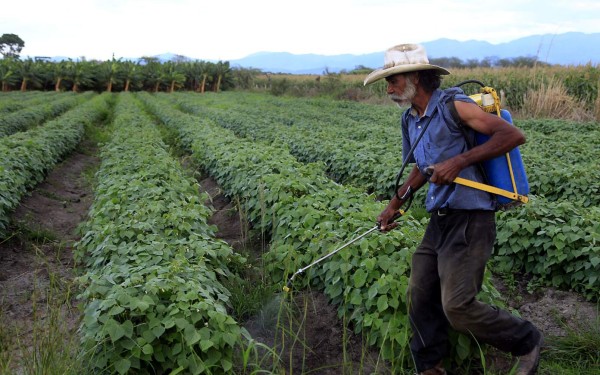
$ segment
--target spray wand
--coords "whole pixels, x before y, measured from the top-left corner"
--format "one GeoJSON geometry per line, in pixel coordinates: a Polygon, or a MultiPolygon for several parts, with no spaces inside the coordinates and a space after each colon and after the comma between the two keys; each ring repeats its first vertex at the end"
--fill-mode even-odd
{"type": "MultiPolygon", "coordinates": [[[[283,288],[283,291],[287,293],[291,290],[292,282],[295,277],[311,267],[332,256],[341,250],[347,247],[373,232],[381,229],[381,224],[379,221],[375,226],[363,233],[344,244],[336,249],[316,260],[310,264],[304,267],[297,270],[291,277],[283,288]]],[[[409,203],[406,209],[407,211],[410,206],[410,203],[412,203],[412,188],[409,186],[407,190],[401,199],[409,199],[409,203]]],[[[396,220],[405,214],[405,210],[398,210],[394,215],[390,221],[391,222],[396,220]]]]}

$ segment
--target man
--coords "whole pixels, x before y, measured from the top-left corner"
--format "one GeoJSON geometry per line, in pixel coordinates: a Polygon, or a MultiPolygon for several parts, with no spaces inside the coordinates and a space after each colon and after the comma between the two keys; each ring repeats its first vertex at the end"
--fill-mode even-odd
{"type": "Polygon", "coordinates": [[[374,71],[365,78],[365,86],[384,78],[387,82],[387,93],[400,107],[411,106],[402,116],[403,158],[416,164],[378,219],[381,231],[389,231],[398,225],[392,219],[410,195],[409,189],[416,191],[430,181],[425,206],[431,217],[422,241],[413,255],[408,297],[412,335],[410,347],[419,374],[447,374],[441,363],[448,351],[448,330],[449,326],[476,339],[519,357],[518,375],[535,374],[538,365],[542,334],[534,325],[507,312],[477,301],[475,297],[481,288],[486,263],[492,252],[496,234],[495,217],[495,200],[489,193],[453,183],[457,176],[480,182],[485,182],[477,164],[503,154],[526,141],[522,132],[499,117],[485,112],[459,89],[440,90],[441,75],[450,74],[446,69],[430,64],[423,46],[405,43],[386,50],[383,68],[374,71]],[[465,138],[474,139],[474,130],[490,136],[488,142],[469,148],[465,138]],[[449,109],[448,101],[452,101],[464,128],[457,124],[449,109]],[[427,128],[411,156],[407,154],[425,126],[427,128]]]}

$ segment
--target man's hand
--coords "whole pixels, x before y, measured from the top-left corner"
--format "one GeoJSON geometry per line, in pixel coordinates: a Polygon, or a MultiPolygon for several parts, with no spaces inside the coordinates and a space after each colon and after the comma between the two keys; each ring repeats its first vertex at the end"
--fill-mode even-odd
{"type": "Polygon", "coordinates": [[[462,154],[448,160],[433,165],[427,168],[426,173],[431,175],[430,182],[435,184],[442,185],[447,185],[451,184],[465,166],[463,161],[461,157],[462,154]]]}
{"type": "Polygon", "coordinates": [[[392,207],[388,206],[381,213],[377,218],[377,222],[379,226],[379,230],[383,232],[387,232],[393,229],[399,225],[398,223],[394,221],[399,215],[399,211],[395,210],[392,207]]]}

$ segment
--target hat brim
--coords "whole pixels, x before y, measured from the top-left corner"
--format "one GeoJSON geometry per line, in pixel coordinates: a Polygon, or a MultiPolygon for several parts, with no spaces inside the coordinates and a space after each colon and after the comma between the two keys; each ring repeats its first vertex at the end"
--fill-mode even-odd
{"type": "Polygon", "coordinates": [[[449,76],[450,72],[444,68],[435,65],[427,64],[412,64],[410,65],[401,65],[388,68],[384,68],[378,69],[372,72],[365,78],[364,83],[365,86],[392,75],[417,71],[426,70],[437,70],[440,74],[449,76]]]}

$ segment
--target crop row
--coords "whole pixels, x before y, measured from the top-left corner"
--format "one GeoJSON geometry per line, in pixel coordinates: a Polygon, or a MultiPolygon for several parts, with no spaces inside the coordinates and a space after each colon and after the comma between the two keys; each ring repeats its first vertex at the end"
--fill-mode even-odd
{"type": "Polygon", "coordinates": [[[600,156],[600,126],[596,123],[572,123],[555,120],[524,120],[519,122],[519,126],[524,130],[528,137],[528,142],[521,147],[523,158],[527,171],[531,189],[534,194],[541,195],[554,202],[568,201],[577,206],[587,207],[594,206],[600,206],[600,169],[593,166],[600,156]]]}
{"type": "MultiPolygon", "coordinates": [[[[553,286],[581,291],[587,298],[594,299],[600,289],[600,281],[595,275],[599,270],[598,226],[594,224],[600,220],[596,207],[600,204],[600,169],[591,168],[587,160],[596,160],[599,156],[600,132],[596,124],[574,124],[557,121],[523,120],[523,127],[530,141],[521,148],[527,169],[533,198],[541,195],[524,210],[515,210],[499,216],[499,229],[496,247],[498,270],[520,270],[529,272],[553,286]],[[565,225],[572,233],[566,236],[558,229],[544,230],[563,210],[556,207],[569,207],[570,216],[563,219],[570,223],[578,220],[578,225],[565,225]],[[546,217],[533,218],[531,223],[522,223],[525,217],[536,211],[554,213],[546,217]],[[582,142],[581,130],[586,132],[587,141],[582,142]]],[[[342,182],[351,182],[368,190],[373,188],[373,181],[389,190],[395,178],[391,173],[398,167],[399,160],[382,149],[380,143],[367,141],[360,142],[336,137],[341,128],[322,124],[320,130],[312,126],[283,125],[273,120],[267,112],[261,115],[243,107],[257,108],[256,102],[261,96],[252,96],[241,100],[234,106],[229,98],[216,97],[205,99],[187,94],[178,96],[175,101],[183,110],[202,116],[208,116],[220,125],[250,139],[264,140],[274,144],[284,144],[301,160],[320,160],[326,162],[328,174],[342,182]]],[[[303,115],[294,107],[295,117],[303,115]]],[[[330,107],[339,108],[338,104],[332,101],[330,107]]]]}
{"type": "Polygon", "coordinates": [[[84,346],[92,355],[97,370],[122,373],[228,373],[232,367],[233,349],[240,339],[241,329],[228,312],[230,294],[219,279],[235,277],[229,268],[232,263],[240,264],[245,260],[236,255],[226,243],[214,237],[214,227],[207,223],[212,211],[201,203],[209,197],[198,193],[197,181],[185,174],[178,162],[171,157],[154,123],[139,107],[135,99],[129,93],[120,93],[115,109],[112,136],[101,152],[102,163],[97,175],[95,198],[87,220],[82,227],[82,238],[77,245],[76,259],[85,266],[86,272],[78,279],[84,289],[80,296],[85,302],[85,315],[81,327],[84,346]]]}
{"type": "MultiPolygon", "coordinates": [[[[56,96],[57,92],[28,91],[24,92],[17,91],[19,92],[10,91],[12,92],[0,93],[0,114],[6,114],[12,112],[46,101],[50,98],[56,96]]],[[[76,93],[62,93],[57,96],[60,96],[73,95],[76,93]]]]}
{"type": "Polygon", "coordinates": [[[268,111],[251,111],[247,109],[259,107],[248,103],[243,110],[238,107],[224,109],[220,106],[207,106],[192,95],[178,95],[176,104],[186,111],[201,116],[208,117],[223,127],[231,130],[240,136],[286,146],[295,157],[304,162],[325,162],[327,175],[339,183],[360,187],[379,196],[389,197],[393,194],[395,178],[401,159],[400,147],[392,148],[385,142],[369,139],[361,141],[339,137],[340,129],[334,126],[302,125],[286,125],[277,121],[277,117],[271,117],[268,111]]]}
{"type": "MultiPolygon", "coordinates": [[[[358,189],[337,184],[325,177],[322,164],[302,164],[292,157],[285,148],[237,137],[231,132],[222,128],[209,119],[185,114],[173,108],[165,97],[158,99],[146,93],[137,94],[152,113],[179,134],[180,142],[216,180],[229,196],[239,198],[254,226],[267,231],[271,236],[270,250],[265,254],[265,264],[274,281],[284,283],[292,273],[330,251],[341,243],[374,226],[374,219],[383,207],[382,203],[358,189]]],[[[406,298],[410,257],[424,229],[421,223],[406,214],[401,229],[387,234],[375,233],[348,249],[333,256],[321,265],[311,268],[297,280],[296,287],[307,286],[322,289],[333,303],[337,305],[339,317],[345,316],[357,332],[364,332],[368,342],[379,347],[384,358],[389,359],[398,364],[408,360],[408,324],[406,298]]],[[[457,360],[463,358],[473,349],[463,337],[458,346],[457,360]]],[[[488,301],[498,296],[487,280],[483,298],[488,301]]]]}
{"type": "Polygon", "coordinates": [[[53,118],[83,102],[90,99],[95,94],[92,92],[88,92],[80,95],[65,94],[55,97],[48,101],[44,101],[38,104],[29,106],[1,117],[0,118],[0,138],[6,136],[37,126],[48,120],[53,118]]]}
{"type": "Polygon", "coordinates": [[[498,219],[498,232],[494,260],[494,270],[512,274],[518,271],[529,273],[545,284],[564,290],[574,290],[579,292],[589,300],[598,301],[600,294],[600,206],[581,207],[568,201],[553,202],[539,197],[531,197],[529,203],[515,210],[500,213],[498,219]]]}
{"type": "Polygon", "coordinates": [[[108,108],[106,103],[108,96],[101,95],[77,107],[54,120],[50,121],[44,126],[27,131],[0,138],[0,237],[4,237],[9,220],[9,215],[29,189],[43,180],[47,172],[64,156],[75,148],[83,136],[86,124],[90,125],[99,122],[107,113],[108,108]]]}
{"type": "MultiPolygon", "coordinates": [[[[204,99],[188,94],[177,96],[177,104],[190,113],[208,116],[225,128],[231,129],[241,136],[287,145],[292,153],[305,162],[322,161],[326,163],[328,175],[340,183],[356,185],[380,196],[389,197],[393,193],[395,177],[401,158],[399,127],[386,129],[388,133],[397,134],[397,139],[391,143],[378,136],[386,128],[373,125],[372,136],[362,141],[345,138],[343,134],[354,130],[330,123],[305,121],[287,125],[280,121],[281,116],[274,116],[257,104],[263,102],[260,96],[252,96],[231,105],[232,97],[204,99]]],[[[586,136],[590,141],[581,142],[580,125],[554,121],[525,121],[525,130],[529,141],[521,148],[530,182],[531,194],[544,196],[551,200],[568,200],[585,207],[600,204],[600,170],[589,167],[586,161],[598,157],[600,132],[595,124],[588,124],[586,136]]],[[[330,101],[330,108],[337,113],[344,109],[338,104],[330,101]]],[[[300,117],[304,113],[295,108],[290,112],[290,117],[300,117]]],[[[329,111],[323,102],[319,102],[318,110],[329,111]]],[[[374,107],[372,111],[378,111],[380,107],[374,107]]],[[[359,114],[354,111],[350,111],[355,116],[359,114]]]]}
{"type": "MultiPolygon", "coordinates": [[[[285,126],[302,128],[308,131],[317,132],[324,128],[334,128],[339,130],[338,137],[342,139],[349,139],[359,141],[370,140],[393,143],[398,142],[400,121],[398,107],[394,105],[376,106],[350,101],[334,101],[322,98],[293,98],[249,93],[227,92],[218,97],[218,108],[255,116],[259,113],[271,122],[275,122],[285,126]]],[[[178,93],[177,96],[200,99],[190,93],[178,93]]],[[[207,104],[213,100],[209,97],[201,98],[203,103],[207,104]]]]}

